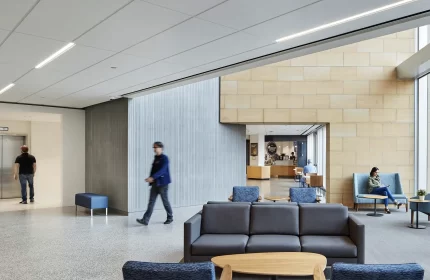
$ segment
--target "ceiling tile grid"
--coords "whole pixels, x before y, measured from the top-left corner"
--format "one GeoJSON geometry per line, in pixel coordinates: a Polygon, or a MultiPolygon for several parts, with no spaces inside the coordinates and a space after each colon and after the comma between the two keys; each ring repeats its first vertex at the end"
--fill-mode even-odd
{"type": "Polygon", "coordinates": [[[269,0],[265,1],[251,0],[91,0],[0,0],[0,89],[13,82],[17,85],[1,95],[0,101],[75,107],[87,106],[106,101],[112,96],[121,95],[166,83],[281,50],[368,26],[430,9],[430,0],[418,0],[406,5],[275,45],[275,39],[362,12],[399,1],[395,0],[354,1],[332,0],[269,0]],[[76,43],[75,47],[41,69],[33,69],[36,65],[71,41],[76,43]]]}

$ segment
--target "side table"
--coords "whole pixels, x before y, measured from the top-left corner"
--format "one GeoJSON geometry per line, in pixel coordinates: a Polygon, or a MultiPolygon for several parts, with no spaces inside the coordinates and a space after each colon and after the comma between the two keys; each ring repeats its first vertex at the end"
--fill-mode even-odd
{"type": "Polygon", "coordinates": [[[380,217],[384,215],[380,213],[376,213],[376,200],[379,199],[384,199],[388,198],[387,196],[375,195],[370,194],[368,195],[361,195],[360,197],[364,198],[373,199],[374,199],[374,212],[372,213],[368,213],[367,216],[380,217]]]}
{"type": "Polygon", "coordinates": [[[415,226],[412,224],[408,227],[412,228],[417,229],[424,229],[427,227],[423,226],[420,226],[419,223],[418,219],[419,213],[419,207],[420,203],[426,203],[430,202],[430,200],[424,200],[414,199],[410,199],[409,202],[416,203],[417,203],[416,217],[416,221],[415,226]]]}
{"type": "Polygon", "coordinates": [[[277,196],[268,196],[263,198],[266,200],[269,200],[274,202],[279,201],[288,201],[289,199],[289,197],[277,196]]]}

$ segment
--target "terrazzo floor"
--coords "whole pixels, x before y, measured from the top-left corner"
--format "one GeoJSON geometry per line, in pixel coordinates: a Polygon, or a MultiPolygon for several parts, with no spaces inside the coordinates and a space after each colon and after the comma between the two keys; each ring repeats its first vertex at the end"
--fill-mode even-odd
{"type": "MultiPolygon", "coordinates": [[[[104,211],[96,212],[93,218],[81,207],[76,217],[74,207],[39,209],[34,205],[34,209],[0,212],[0,280],[17,279],[21,280],[32,279],[122,279],[121,267],[128,260],[163,262],[179,262],[183,256],[183,222],[200,210],[202,207],[190,207],[174,209],[175,220],[173,224],[164,225],[165,211],[154,211],[150,225],[146,227],[136,223],[135,218],[141,217],[142,213],[122,216],[111,213],[108,217],[104,216],[104,211]]],[[[365,216],[371,210],[362,210],[357,213],[353,211],[366,225],[366,263],[399,263],[418,262],[426,269],[425,279],[430,279],[430,223],[424,215],[419,218],[429,228],[422,230],[409,229],[410,214],[403,210],[393,210],[392,214],[377,218],[365,216]]],[[[271,192],[278,188],[272,187],[271,192]]],[[[283,184],[279,188],[285,188],[283,184]]],[[[0,207],[4,201],[0,201],[0,207]]]]}

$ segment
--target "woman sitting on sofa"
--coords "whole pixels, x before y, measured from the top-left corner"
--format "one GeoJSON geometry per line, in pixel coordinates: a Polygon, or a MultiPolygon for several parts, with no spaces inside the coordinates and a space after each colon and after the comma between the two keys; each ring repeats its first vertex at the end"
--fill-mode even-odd
{"type": "MultiPolygon", "coordinates": [[[[373,167],[370,173],[370,175],[368,179],[368,190],[369,194],[388,196],[389,199],[394,202],[398,209],[402,204],[402,203],[397,202],[392,195],[389,189],[388,190],[389,184],[388,186],[384,186],[381,182],[380,178],[378,174],[379,173],[379,169],[377,167],[373,167]]],[[[385,213],[387,214],[391,214],[390,210],[388,208],[388,199],[384,199],[385,205],[385,213]]]]}

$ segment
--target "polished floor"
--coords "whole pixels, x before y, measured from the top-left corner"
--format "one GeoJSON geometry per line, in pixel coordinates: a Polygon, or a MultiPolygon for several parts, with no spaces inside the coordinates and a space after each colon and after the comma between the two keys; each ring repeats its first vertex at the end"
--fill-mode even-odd
{"type": "MultiPolygon", "coordinates": [[[[201,207],[190,207],[174,209],[175,221],[172,225],[164,225],[165,211],[155,211],[149,227],[139,225],[134,220],[142,214],[133,214],[127,217],[114,215],[104,216],[104,211],[97,212],[93,218],[81,207],[76,217],[74,207],[63,208],[35,209],[0,212],[0,238],[1,242],[0,259],[0,279],[93,279],[122,279],[121,267],[128,260],[163,262],[179,262],[183,256],[183,222],[201,209],[201,207]]],[[[422,215],[421,222],[429,228],[421,230],[407,228],[411,216],[403,210],[393,210],[392,214],[377,218],[366,216],[366,210],[355,213],[366,225],[366,263],[399,263],[418,262],[426,269],[426,279],[430,279],[430,224],[422,215]]]]}

